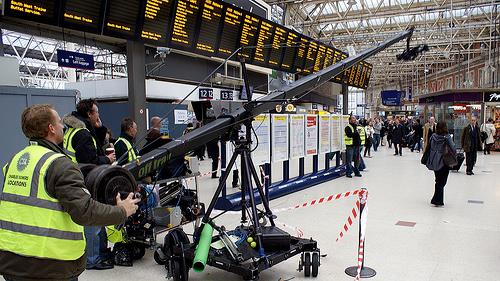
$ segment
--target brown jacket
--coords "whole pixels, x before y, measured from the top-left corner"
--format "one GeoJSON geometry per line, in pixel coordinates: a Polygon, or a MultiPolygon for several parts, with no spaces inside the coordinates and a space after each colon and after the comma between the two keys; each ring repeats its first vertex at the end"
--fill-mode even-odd
{"type": "Polygon", "coordinates": [[[430,140],[430,138],[435,131],[436,127],[436,124],[433,125],[435,126],[431,126],[431,125],[428,121],[424,126],[423,133],[424,151],[428,144],[430,140]]]}
{"type": "MultiPolygon", "coordinates": [[[[85,188],[83,175],[75,164],[68,157],[62,157],[55,160],[47,170],[46,181],[46,187],[48,194],[58,199],[64,210],[68,212],[74,222],[81,225],[110,225],[123,223],[126,219],[126,213],[124,209],[116,206],[106,205],[93,200],[85,188]]],[[[79,276],[85,270],[86,260],[86,254],[74,261],[64,261],[21,256],[7,251],[0,251],[0,274],[22,280],[65,280],[79,276]]],[[[40,145],[59,153],[63,153],[60,147],[46,140],[35,140],[40,145]]]]}
{"type": "Polygon", "coordinates": [[[476,125],[474,129],[475,131],[475,147],[473,147],[472,130],[471,125],[467,125],[462,131],[461,142],[462,149],[467,153],[470,152],[474,152],[478,150],[481,144],[480,139],[480,133],[479,126],[476,125]]]}

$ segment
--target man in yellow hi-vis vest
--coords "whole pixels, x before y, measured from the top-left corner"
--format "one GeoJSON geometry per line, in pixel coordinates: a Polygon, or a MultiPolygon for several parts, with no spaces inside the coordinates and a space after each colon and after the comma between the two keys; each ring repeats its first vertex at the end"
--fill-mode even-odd
{"type": "Polygon", "coordinates": [[[137,150],[134,146],[135,146],[134,140],[137,134],[137,124],[130,118],[124,118],[121,123],[121,135],[114,144],[115,151],[117,160],[119,165],[123,165],[131,162],[136,160],[139,154],[137,150]]]}
{"type": "Polygon", "coordinates": [[[132,199],[132,194],[124,201],[117,196],[117,206],[106,205],[92,200],[85,186],[82,174],[78,168],[57,144],[63,142],[63,126],[57,112],[49,105],[36,105],[26,108],[22,115],[22,130],[31,143],[12,157],[10,162],[2,168],[5,178],[0,195],[0,273],[7,280],[76,280],[85,268],[85,239],[82,225],[105,225],[122,223],[137,210],[138,199],[132,199]]]}
{"type": "Polygon", "coordinates": [[[350,116],[349,121],[347,125],[344,130],[344,140],[346,147],[346,176],[352,179],[352,172],[354,171],[355,176],[362,177],[358,169],[359,163],[359,156],[361,141],[359,133],[357,129],[357,121],[355,116],[350,116]]]}
{"type": "MultiPolygon", "coordinates": [[[[64,135],[63,147],[65,148],[68,155],[74,163],[83,164],[93,164],[97,165],[106,164],[110,164],[115,161],[115,157],[114,153],[106,156],[102,147],[104,135],[98,134],[103,132],[105,128],[103,126],[100,117],[97,102],[93,99],[84,99],[79,101],[74,112],[63,117],[63,121],[67,129],[64,135]]],[[[104,228],[95,226],[87,226],[84,228],[87,246],[87,269],[98,269],[100,270],[113,268],[112,256],[107,247],[107,237],[104,228]]]]}

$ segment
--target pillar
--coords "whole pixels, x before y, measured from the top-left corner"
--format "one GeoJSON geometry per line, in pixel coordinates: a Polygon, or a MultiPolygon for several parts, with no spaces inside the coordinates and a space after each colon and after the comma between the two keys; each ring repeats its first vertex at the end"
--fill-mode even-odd
{"type": "Polygon", "coordinates": [[[343,112],[341,112],[345,115],[347,115],[349,114],[348,101],[348,87],[347,85],[343,83],[341,93],[343,97],[343,112]]]}
{"type": "Polygon", "coordinates": [[[147,122],[146,117],[146,105],[145,72],[145,48],[143,43],[129,40],[127,43],[127,64],[128,86],[128,98],[129,116],[137,123],[138,129],[138,137],[144,136],[146,132],[146,126],[147,122]]]}

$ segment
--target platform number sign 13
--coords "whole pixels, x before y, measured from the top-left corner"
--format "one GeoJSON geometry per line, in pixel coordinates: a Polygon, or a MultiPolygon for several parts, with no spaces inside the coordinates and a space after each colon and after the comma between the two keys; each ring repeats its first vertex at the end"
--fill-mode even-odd
{"type": "Polygon", "coordinates": [[[199,98],[202,99],[213,99],[213,89],[210,89],[202,88],[200,89],[199,90],[199,98]]]}
{"type": "Polygon", "coordinates": [[[220,100],[231,100],[232,102],[233,98],[233,91],[226,90],[222,90],[220,93],[220,100]]]}

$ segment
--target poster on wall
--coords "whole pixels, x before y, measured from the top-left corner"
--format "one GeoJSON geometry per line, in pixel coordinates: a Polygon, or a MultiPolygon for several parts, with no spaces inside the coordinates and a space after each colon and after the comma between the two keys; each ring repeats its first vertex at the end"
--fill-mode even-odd
{"type": "Polygon", "coordinates": [[[174,116],[175,124],[187,124],[188,122],[188,111],[186,110],[176,110],[178,109],[174,110],[174,116]]]}
{"type": "Polygon", "coordinates": [[[345,127],[349,124],[349,120],[350,116],[348,115],[344,115],[342,116],[341,129],[341,146],[342,150],[346,150],[346,146],[344,140],[344,135],[345,127]]]}
{"type": "Polygon", "coordinates": [[[289,145],[288,130],[289,126],[288,119],[288,115],[284,114],[273,114],[272,117],[272,151],[271,149],[272,157],[272,162],[278,162],[288,160],[289,153],[288,152],[289,145]]]}
{"type": "Polygon", "coordinates": [[[304,143],[305,139],[304,134],[305,136],[305,126],[304,121],[306,116],[302,114],[298,114],[296,115],[290,115],[289,120],[290,118],[290,159],[300,158],[305,156],[305,145],[304,143]]]}
{"type": "Polygon", "coordinates": [[[307,156],[316,155],[318,154],[318,116],[316,115],[306,115],[305,130],[305,146],[306,150],[305,153],[307,156]]]}
{"type": "Polygon", "coordinates": [[[319,118],[319,153],[326,153],[330,152],[330,117],[329,113],[324,115],[320,115],[319,118]]]}
{"type": "Polygon", "coordinates": [[[331,151],[333,152],[340,151],[341,149],[341,140],[342,136],[341,131],[341,116],[337,115],[332,115],[331,118],[331,151]]]}
{"type": "Polygon", "coordinates": [[[255,165],[260,165],[266,163],[270,163],[270,153],[271,149],[270,136],[270,114],[262,114],[255,117],[252,123],[253,128],[257,136],[257,139],[255,139],[255,135],[252,134],[252,158],[255,165]]]}

